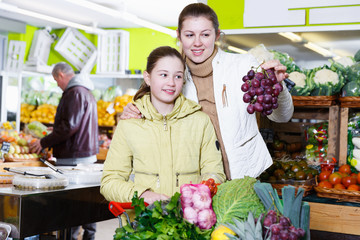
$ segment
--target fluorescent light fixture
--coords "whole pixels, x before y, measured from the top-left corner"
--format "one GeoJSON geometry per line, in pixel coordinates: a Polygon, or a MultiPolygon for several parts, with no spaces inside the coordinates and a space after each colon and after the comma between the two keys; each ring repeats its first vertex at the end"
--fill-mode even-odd
{"type": "Polygon", "coordinates": [[[83,30],[87,32],[100,34],[106,31],[103,30],[98,28],[97,28],[84,25],[65,20],[58,18],[53,17],[38,13],[19,8],[13,5],[8,4],[0,2],[0,9],[11,12],[20,14],[38,19],[63,25],[66,26],[75,28],[83,30]]]}
{"type": "Polygon", "coordinates": [[[109,15],[115,18],[119,18],[138,25],[158,31],[169,35],[173,37],[177,37],[176,31],[148,21],[138,18],[136,15],[128,13],[124,11],[121,11],[115,10],[87,0],[66,0],[66,1],[79,6],[104,14],[109,16],[109,15]]]}
{"type": "Polygon", "coordinates": [[[333,57],[335,54],[332,52],[311,42],[308,42],[304,44],[304,46],[324,56],[325,57],[333,57]]]}
{"type": "Polygon", "coordinates": [[[292,32],[279,32],[278,34],[288,39],[289,39],[294,42],[299,42],[303,41],[302,37],[301,37],[298,35],[292,32]]]}
{"type": "Polygon", "coordinates": [[[234,52],[242,54],[244,54],[248,52],[244,50],[233,46],[227,46],[227,49],[234,52]]]}

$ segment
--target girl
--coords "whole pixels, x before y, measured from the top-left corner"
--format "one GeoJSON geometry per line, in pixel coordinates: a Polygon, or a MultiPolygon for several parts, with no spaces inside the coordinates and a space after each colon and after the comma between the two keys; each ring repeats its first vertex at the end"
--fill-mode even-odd
{"type": "Polygon", "coordinates": [[[198,183],[203,179],[213,178],[218,182],[223,182],[225,178],[220,152],[217,146],[216,136],[209,117],[200,110],[200,106],[194,102],[186,99],[181,93],[184,82],[185,65],[180,54],[176,49],[168,47],[160,47],[151,52],[148,58],[147,68],[144,72],[144,82],[134,97],[134,104],[142,112],[143,118],[120,121],[116,128],[104,166],[101,184],[101,192],[108,201],[130,202],[135,191],[149,204],[157,200],[165,200],[180,190],[180,186],[185,183],[198,183]],[[134,176],[134,182],[128,180],[132,172],[134,176]]]}
{"type": "MultiPolygon", "coordinates": [[[[224,52],[217,48],[215,41],[219,39],[220,33],[218,18],[215,12],[207,5],[200,3],[194,3],[185,7],[179,16],[177,33],[186,62],[187,68],[185,75],[186,83],[182,93],[188,98],[198,102],[202,107],[202,111],[208,114],[214,126],[221,150],[227,179],[241,178],[245,176],[257,177],[272,164],[272,159],[258,129],[255,113],[251,115],[246,112],[247,105],[242,100],[244,94],[241,90],[242,78],[251,68],[260,65],[251,54],[233,54],[224,52]]],[[[278,97],[278,109],[274,110],[272,114],[268,116],[270,120],[278,122],[286,122],[291,119],[293,112],[292,97],[285,86],[283,91],[278,97]]],[[[274,68],[279,83],[287,77],[286,68],[278,61],[272,60],[261,65],[263,69],[274,68]]],[[[124,110],[122,118],[138,118],[141,111],[129,104],[124,110]]]]}

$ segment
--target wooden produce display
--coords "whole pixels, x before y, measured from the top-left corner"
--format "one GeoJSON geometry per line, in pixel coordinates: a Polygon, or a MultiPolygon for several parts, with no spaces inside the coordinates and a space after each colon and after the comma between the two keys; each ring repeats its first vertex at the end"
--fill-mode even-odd
{"type": "Polygon", "coordinates": [[[360,112],[360,97],[340,97],[339,100],[341,108],[340,111],[340,128],[339,130],[341,134],[340,133],[339,142],[339,165],[346,164],[347,157],[348,129],[349,114],[351,110],[359,110],[360,112]]]}
{"type": "Polygon", "coordinates": [[[274,129],[279,138],[289,143],[302,142],[304,141],[303,131],[305,127],[313,124],[308,121],[304,122],[301,120],[324,120],[328,121],[328,147],[327,154],[328,158],[334,158],[339,159],[339,144],[340,134],[339,130],[340,124],[340,107],[338,104],[337,97],[333,96],[317,96],[311,97],[293,96],[294,112],[292,119],[297,119],[300,121],[293,121],[285,123],[279,123],[273,122],[264,117],[259,117],[258,121],[260,128],[267,128],[274,129]]]}

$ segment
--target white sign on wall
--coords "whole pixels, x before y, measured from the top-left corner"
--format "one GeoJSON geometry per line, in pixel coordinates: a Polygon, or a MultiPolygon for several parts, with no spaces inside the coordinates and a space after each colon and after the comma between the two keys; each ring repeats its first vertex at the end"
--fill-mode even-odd
{"type": "Polygon", "coordinates": [[[243,18],[244,22],[244,27],[255,27],[278,26],[283,26],[306,25],[306,12],[308,9],[308,24],[327,24],[360,22],[360,0],[299,0],[295,1],[283,0],[247,0],[245,3],[245,9],[243,18]]]}

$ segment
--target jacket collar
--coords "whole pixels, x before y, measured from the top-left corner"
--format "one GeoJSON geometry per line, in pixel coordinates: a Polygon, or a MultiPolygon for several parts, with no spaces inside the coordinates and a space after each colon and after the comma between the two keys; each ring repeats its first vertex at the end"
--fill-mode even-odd
{"type": "MultiPolygon", "coordinates": [[[[168,120],[179,119],[187,116],[201,109],[201,106],[194,102],[185,98],[182,92],[176,100],[175,103],[173,110],[170,113],[166,115],[166,119],[168,120]]],[[[146,94],[141,98],[136,100],[134,103],[138,108],[143,115],[145,119],[162,121],[164,117],[164,116],[159,113],[151,103],[150,94],[146,94]]]]}

